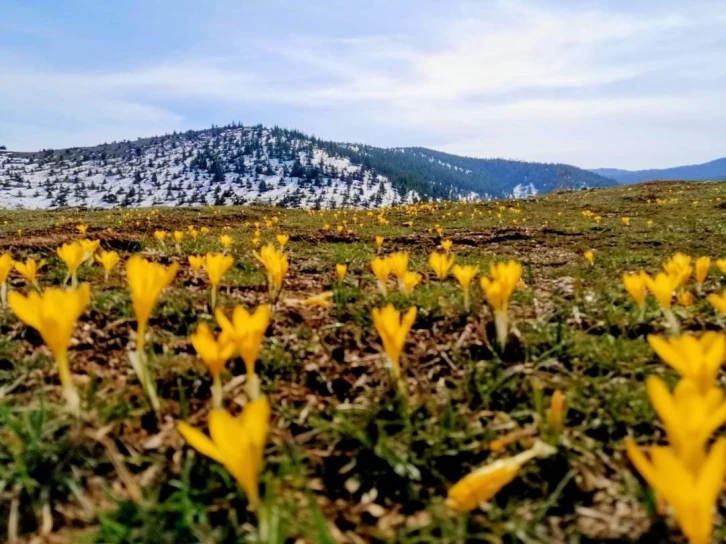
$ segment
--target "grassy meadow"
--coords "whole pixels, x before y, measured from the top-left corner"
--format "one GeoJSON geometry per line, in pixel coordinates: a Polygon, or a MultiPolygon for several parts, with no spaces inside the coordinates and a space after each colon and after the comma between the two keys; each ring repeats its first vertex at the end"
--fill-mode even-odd
{"type": "MultiPolygon", "coordinates": [[[[629,435],[642,447],[670,442],[646,391],[646,377],[657,374],[672,389],[680,375],[654,352],[647,336],[674,336],[673,319],[683,333],[725,332],[726,318],[706,298],[726,289],[726,275],[715,262],[726,257],[726,183],[653,183],[634,186],[554,194],[517,201],[424,204],[385,210],[304,210],[246,207],[34,212],[0,211],[0,254],[9,253],[15,261],[45,260],[36,278],[40,290],[62,285],[68,273],[55,248],[82,238],[101,241],[98,250],[117,251],[121,259],[105,279],[104,269],[93,260],[79,266],[78,281],[90,285],[90,300],[74,326],[67,357],[81,410],[69,413],[54,356],[39,332],[19,319],[9,307],[0,307],[0,541],[12,542],[190,543],[195,542],[404,542],[485,542],[566,543],[687,542],[672,511],[632,465],[623,445],[629,435]],[[228,234],[233,265],[223,276],[215,305],[229,317],[236,305],[251,310],[270,301],[265,269],[253,253],[269,242],[278,247],[277,234],[290,235],[282,250],[289,264],[254,366],[270,414],[259,473],[260,506],[252,510],[249,495],[225,466],[189,445],[177,428],[182,420],[206,434],[214,381],[190,339],[201,322],[218,334],[207,274],[191,269],[187,256],[222,251],[219,238],[228,234]],[[143,344],[159,400],[155,410],[128,358],[138,346],[137,320],[127,282],[125,260],[133,253],[165,266],[178,264],[176,275],[154,305],[143,344]],[[676,252],[713,259],[703,286],[683,281],[669,319],[651,295],[642,310],[623,287],[622,274],[643,271],[654,276],[676,252]],[[474,470],[544,445],[549,452],[522,463],[511,480],[474,509],[453,509],[449,489],[474,470]],[[506,345],[499,344],[492,310],[479,282],[495,262],[521,262],[523,272],[509,303],[506,345]],[[416,315],[402,351],[399,379],[394,379],[371,313],[389,303],[402,312],[415,306],[416,315]],[[422,274],[410,293],[401,292],[392,276],[383,294],[371,270],[371,259],[396,252],[408,253],[408,269],[422,274]],[[456,278],[438,279],[427,261],[446,239],[457,264],[478,266],[468,310],[456,278]],[[343,280],[335,274],[338,263],[348,265],[343,280]],[[564,409],[554,408],[552,398],[564,398],[564,409]]],[[[235,353],[221,372],[222,406],[235,416],[251,401],[248,369],[235,353]]],[[[35,289],[14,269],[7,278],[8,292],[26,294],[35,289]]],[[[725,541],[726,500],[720,495],[713,542],[725,541]]],[[[227,440],[229,448],[250,446],[243,431],[227,440]]]]}

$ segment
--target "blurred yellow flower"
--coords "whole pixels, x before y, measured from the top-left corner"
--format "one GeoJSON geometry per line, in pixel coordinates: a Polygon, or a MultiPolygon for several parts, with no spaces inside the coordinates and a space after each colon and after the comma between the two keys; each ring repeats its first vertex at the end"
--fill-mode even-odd
{"type": "Polygon", "coordinates": [[[674,288],[681,287],[687,283],[693,271],[692,258],[686,254],[680,253],[676,253],[664,263],[663,268],[667,274],[674,278],[676,284],[674,288]]]}
{"type": "Polygon", "coordinates": [[[705,460],[705,449],[710,437],[726,420],[726,405],[723,392],[717,387],[712,388],[703,395],[693,381],[687,379],[679,380],[672,395],[664,382],[656,376],[649,376],[646,381],[647,392],[654,410],[662,421],[670,443],[676,454],[692,473],[696,474],[705,460]]]}
{"type": "Polygon", "coordinates": [[[626,226],[630,224],[631,220],[631,218],[626,216],[627,217],[622,217],[621,220],[622,224],[626,225],[626,226]]]}
{"type": "Polygon", "coordinates": [[[707,300],[715,309],[721,313],[726,314],[726,289],[724,289],[720,295],[715,293],[708,296],[707,300]]]}
{"type": "Polygon", "coordinates": [[[400,281],[408,269],[409,261],[409,256],[407,252],[397,252],[388,256],[390,263],[391,271],[400,281]]]}
{"type": "Polygon", "coordinates": [[[467,312],[470,307],[470,286],[474,278],[479,273],[479,267],[472,265],[455,265],[452,267],[451,271],[453,275],[457,280],[462,288],[464,301],[464,306],[467,312]]]}
{"type": "Polygon", "coordinates": [[[537,457],[545,457],[553,454],[556,450],[550,446],[538,441],[532,448],[515,456],[498,460],[477,469],[465,476],[449,489],[446,504],[450,508],[458,512],[468,512],[491,499],[500,490],[514,479],[523,465],[527,462],[537,457]]]}
{"type": "Polygon", "coordinates": [[[547,414],[549,426],[557,436],[561,433],[564,427],[565,405],[565,394],[559,389],[554,391],[553,395],[552,395],[550,407],[547,414]]]}
{"type": "Polygon", "coordinates": [[[200,323],[195,331],[190,337],[191,342],[195,350],[200,358],[207,367],[213,379],[212,396],[213,408],[222,408],[222,394],[221,373],[227,361],[235,354],[236,346],[227,338],[220,334],[219,338],[215,338],[209,327],[204,323],[200,323]]]}
{"type": "Polygon", "coordinates": [[[221,246],[225,252],[230,249],[233,244],[234,240],[231,236],[227,234],[224,234],[220,236],[218,240],[221,246]]]}
{"type": "Polygon", "coordinates": [[[716,265],[720,271],[724,274],[726,274],[726,259],[719,259],[717,260],[716,261],[716,265]]]}
{"type": "Polygon", "coordinates": [[[302,304],[306,306],[314,306],[318,307],[329,308],[333,306],[333,302],[332,300],[334,295],[332,291],[328,291],[317,295],[309,297],[303,300],[302,304]]]}
{"type": "Polygon", "coordinates": [[[7,282],[9,275],[15,264],[15,262],[9,253],[0,254],[0,304],[4,306],[7,304],[7,293],[8,287],[7,282]]]}
{"type": "Polygon", "coordinates": [[[439,280],[445,280],[455,262],[455,256],[437,252],[435,251],[430,254],[429,259],[429,264],[439,280]]]}
{"type": "Polygon", "coordinates": [[[420,273],[411,271],[406,271],[400,281],[401,289],[403,293],[408,294],[412,293],[416,286],[420,283],[422,279],[422,275],[420,273]]]}
{"type": "Polygon", "coordinates": [[[382,246],[384,242],[384,237],[382,236],[376,236],[375,239],[375,244],[378,252],[380,253],[382,246]]]}
{"type": "Polygon", "coordinates": [[[676,295],[676,300],[679,305],[683,307],[687,307],[693,305],[695,301],[693,294],[687,291],[679,291],[676,295]]]}
{"type": "Polygon", "coordinates": [[[622,275],[622,281],[625,288],[628,293],[641,308],[644,306],[647,293],[646,288],[646,279],[647,275],[642,271],[638,273],[627,273],[622,275]]]}
{"type": "Polygon", "coordinates": [[[271,307],[267,305],[259,305],[253,313],[248,312],[244,307],[238,305],[234,308],[231,322],[220,308],[216,310],[215,317],[222,330],[219,341],[232,342],[243,360],[247,371],[247,387],[248,395],[253,399],[259,397],[259,379],[255,371],[255,363],[258,357],[264,335],[269,325],[271,317],[271,307]]]}
{"type": "Polygon", "coordinates": [[[706,395],[714,387],[719,370],[726,357],[726,334],[710,331],[706,331],[700,338],[690,334],[684,334],[678,337],[666,338],[654,335],[648,335],[648,342],[661,359],[675,370],[685,379],[693,381],[702,395],[706,395]]]}
{"type": "Polygon", "coordinates": [[[108,281],[110,272],[116,265],[119,262],[120,258],[119,254],[115,251],[101,251],[101,253],[95,257],[95,260],[103,267],[105,276],[105,281],[108,281]]]}
{"type": "Polygon", "coordinates": [[[348,269],[348,265],[344,263],[337,263],[335,268],[337,280],[342,282],[345,278],[347,274],[348,269]]]}
{"type": "Polygon", "coordinates": [[[285,247],[289,240],[290,236],[286,234],[276,234],[276,239],[281,249],[285,247]]]}
{"type": "Polygon", "coordinates": [[[77,321],[87,306],[90,299],[90,286],[84,282],[76,289],[64,290],[56,288],[49,288],[42,295],[36,292],[32,292],[26,297],[16,292],[11,292],[8,297],[9,306],[15,314],[22,322],[38,331],[46,344],[51,351],[58,366],[59,376],[63,389],[63,393],[70,411],[77,415],[80,411],[80,399],[73,384],[68,359],[68,347],[77,321]]]}
{"type": "Polygon", "coordinates": [[[695,264],[695,270],[694,275],[698,291],[700,292],[708,274],[709,270],[711,266],[711,258],[707,256],[703,256],[696,259],[695,264]]]}
{"type": "Polygon", "coordinates": [[[391,273],[392,263],[388,257],[374,257],[371,262],[371,268],[373,273],[377,280],[379,289],[385,296],[387,289],[386,284],[391,273]]]}
{"type": "Polygon", "coordinates": [[[271,302],[276,301],[282,288],[282,283],[289,267],[287,256],[282,251],[277,249],[273,244],[269,243],[262,247],[259,253],[253,252],[254,256],[262,263],[266,271],[268,290],[271,302]]]}
{"type": "Polygon", "coordinates": [[[79,242],[83,249],[83,262],[88,261],[92,262],[93,257],[95,253],[98,249],[100,245],[100,240],[81,239],[79,242]]]}
{"type": "Polygon", "coordinates": [[[451,249],[453,244],[452,240],[446,239],[448,240],[442,240],[440,244],[442,249],[447,253],[449,253],[451,249]]]}
{"type": "Polygon", "coordinates": [[[679,283],[678,278],[667,273],[659,272],[654,278],[647,275],[642,276],[646,287],[654,297],[658,303],[662,308],[670,308],[672,303],[673,294],[679,283]]]}
{"type": "Polygon", "coordinates": [[[206,226],[202,226],[199,230],[202,235],[206,235],[210,233],[210,229],[207,227],[206,226]]]}
{"type": "Polygon", "coordinates": [[[229,472],[243,489],[253,510],[260,506],[259,487],[259,476],[262,469],[264,447],[269,429],[270,407],[266,398],[262,397],[248,403],[239,416],[235,418],[225,410],[221,409],[212,410],[209,415],[209,428],[211,439],[197,429],[184,422],[179,423],[178,429],[188,444],[202,454],[222,464],[229,472]]]}
{"type": "Polygon", "coordinates": [[[417,311],[416,307],[410,307],[404,316],[391,304],[389,304],[383,308],[373,308],[372,313],[372,317],[374,325],[382,340],[384,352],[385,352],[391,365],[391,370],[393,378],[397,381],[400,376],[400,359],[407,336],[415,320],[417,311]]]}
{"type": "Polygon", "coordinates": [[[63,261],[67,268],[67,274],[64,283],[71,279],[74,289],[77,285],[77,272],[83,261],[84,253],[82,245],[76,241],[71,243],[65,243],[61,246],[57,248],[56,252],[60,259],[63,261]]]}
{"type": "Polygon", "coordinates": [[[593,251],[594,250],[589,249],[584,252],[584,257],[591,266],[593,266],[595,261],[595,255],[593,251]]]}
{"type": "Polygon", "coordinates": [[[627,455],[637,470],[654,491],[668,503],[681,529],[691,544],[710,544],[712,532],[715,506],[726,476],[726,438],[720,438],[715,442],[697,474],[689,471],[685,463],[679,459],[672,448],[664,446],[651,446],[649,461],[632,438],[627,438],[625,443],[627,455]]]}
{"type": "Polygon", "coordinates": [[[202,266],[207,275],[211,288],[211,305],[212,311],[216,306],[216,300],[219,286],[221,282],[223,275],[233,266],[234,260],[232,256],[219,253],[208,252],[204,257],[202,266]]]}
{"type": "Polygon", "coordinates": [[[16,261],[14,264],[15,270],[30,284],[38,288],[37,279],[38,270],[44,266],[45,262],[43,260],[36,262],[33,258],[29,258],[24,262],[16,261]]]}
{"type": "Polygon", "coordinates": [[[82,235],[85,235],[88,229],[88,225],[84,224],[78,224],[76,227],[77,231],[82,235]]]}
{"type": "Polygon", "coordinates": [[[194,274],[199,273],[202,269],[204,265],[204,256],[198,255],[188,255],[188,262],[194,274]]]}
{"type": "Polygon", "coordinates": [[[153,234],[157,241],[158,240],[162,245],[164,244],[168,234],[168,232],[164,230],[155,230],[153,234]]]}
{"type": "Polygon", "coordinates": [[[181,243],[184,237],[184,232],[179,230],[174,230],[173,235],[174,241],[177,246],[181,243]]]}

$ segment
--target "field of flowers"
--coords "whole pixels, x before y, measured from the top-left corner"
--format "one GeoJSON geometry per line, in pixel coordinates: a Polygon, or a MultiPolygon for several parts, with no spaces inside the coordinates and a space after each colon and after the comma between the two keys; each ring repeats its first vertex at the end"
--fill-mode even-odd
{"type": "Polygon", "coordinates": [[[395,209],[306,211],[269,208],[166,209],[0,213],[0,540],[8,542],[204,543],[221,542],[463,542],[583,543],[588,542],[724,542],[726,439],[718,433],[726,419],[721,366],[726,360],[726,183],[659,183],[584,192],[569,192],[516,201],[420,204],[395,209]]]}

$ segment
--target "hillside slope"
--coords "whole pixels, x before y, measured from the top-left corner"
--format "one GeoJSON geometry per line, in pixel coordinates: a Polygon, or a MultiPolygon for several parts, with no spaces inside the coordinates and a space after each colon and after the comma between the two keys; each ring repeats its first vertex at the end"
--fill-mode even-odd
{"type": "Polygon", "coordinates": [[[0,152],[0,207],[32,209],[55,208],[70,206],[111,208],[118,207],[260,204],[310,208],[379,207],[432,199],[475,200],[505,197],[522,197],[562,188],[585,188],[613,184],[607,178],[570,166],[460,157],[422,148],[388,149],[323,141],[293,130],[231,125],[223,127],[99,145],[94,147],[42,151],[35,153],[0,152]]]}
{"type": "Polygon", "coordinates": [[[663,169],[633,170],[626,170],[610,168],[602,168],[591,170],[597,174],[612,179],[622,184],[626,184],[658,180],[710,181],[721,180],[726,180],[726,156],[703,164],[687,165],[663,169]]]}

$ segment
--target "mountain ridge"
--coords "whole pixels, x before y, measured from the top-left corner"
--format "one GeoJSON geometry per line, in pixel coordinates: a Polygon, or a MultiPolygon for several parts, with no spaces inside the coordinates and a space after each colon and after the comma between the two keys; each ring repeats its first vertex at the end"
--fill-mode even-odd
{"type": "Polygon", "coordinates": [[[667,181],[705,181],[726,180],[726,156],[704,163],[677,166],[668,168],[636,170],[631,170],[612,168],[599,168],[590,170],[600,175],[614,180],[622,184],[626,184],[660,180],[667,181]]]}
{"type": "Polygon", "coordinates": [[[463,157],[421,147],[382,148],[370,145],[327,141],[293,130],[233,124],[223,127],[188,131],[90,146],[32,152],[0,152],[0,207],[40,209],[71,206],[92,207],[113,207],[219,205],[260,203],[292,207],[327,208],[346,207],[376,207],[410,203],[422,200],[459,199],[477,200],[507,197],[524,197],[557,189],[578,189],[613,185],[612,180],[571,165],[463,157]]]}

